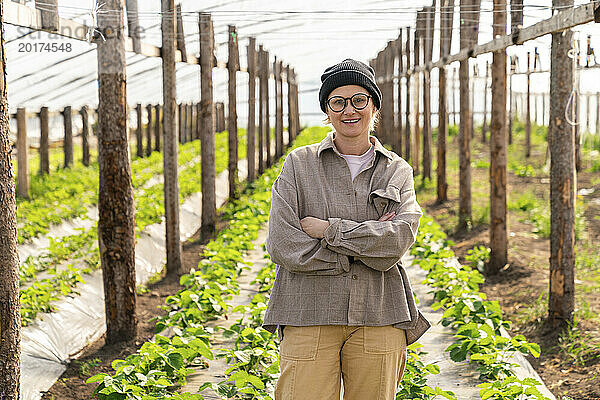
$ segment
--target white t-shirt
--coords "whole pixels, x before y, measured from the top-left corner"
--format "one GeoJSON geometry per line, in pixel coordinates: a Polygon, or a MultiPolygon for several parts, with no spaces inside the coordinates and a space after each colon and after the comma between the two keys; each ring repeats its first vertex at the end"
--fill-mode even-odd
{"type": "Polygon", "coordinates": [[[360,155],[351,155],[339,154],[347,161],[351,174],[352,180],[354,180],[355,176],[362,171],[371,160],[374,156],[374,145],[372,142],[370,148],[364,154],[360,155]]]}

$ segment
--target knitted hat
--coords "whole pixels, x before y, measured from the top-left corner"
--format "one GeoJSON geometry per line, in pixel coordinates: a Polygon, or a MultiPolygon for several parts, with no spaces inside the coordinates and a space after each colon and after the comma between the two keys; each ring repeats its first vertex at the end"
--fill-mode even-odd
{"type": "Polygon", "coordinates": [[[382,94],[380,90],[377,86],[375,80],[374,72],[373,68],[359,61],[348,58],[339,63],[329,67],[325,70],[321,77],[322,84],[319,93],[320,108],[326,113],[328,95],[335,89],[341,86],[348,85],[356,85],[361,86],[367,90],[372,97],[373,102],[376,108],[380,108],[382,94]]]}

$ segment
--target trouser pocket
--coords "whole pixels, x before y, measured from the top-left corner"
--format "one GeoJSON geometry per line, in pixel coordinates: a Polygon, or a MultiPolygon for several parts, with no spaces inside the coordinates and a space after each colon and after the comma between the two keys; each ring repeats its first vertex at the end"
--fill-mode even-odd
{"type": "Polygon", "coordinates": [[[320,326],[296,326],[286,325],[284,329],[283,341],[280,344],[280,358],[291,360],[315,360],[316,358],[319,341],[320,331],[320,326]]]}
{"type": "Polygon", "coordinates": [[[396,351],[406,349],[406,338],[404,330],[396,328],[391,325],[385,326],[364,326],[364,349],[365,353],[374,354],[387,354],[396,351]]]}

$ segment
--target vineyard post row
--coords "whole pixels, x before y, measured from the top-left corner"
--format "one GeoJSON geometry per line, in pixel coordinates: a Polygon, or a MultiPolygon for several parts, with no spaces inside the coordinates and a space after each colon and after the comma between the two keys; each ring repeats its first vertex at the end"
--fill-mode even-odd
{"type": "MultiPolygon", "coordinates": [[[[470,141],[473,135],[472,77],[469,70],[469,59],[487,53],[493,53],[493,62],[491,67],[490,182],[490,262],[485,266],[488,274],[498,274],[508,261],[506,185],[507,151],[507,125],[511,125],[513,98],[509,100],[510,122],[507,113],[507,84],[508,68],[506,48],[552,33],[552,52],[550,73],[549,152],[551,157],[550,184],[552,232],[551,237],[549,319],[553,324],[563,326],[572,319],[574,308],[574,226],[576,166],[579,162],[577,129],[566,120],[565,113],[573,87],[578,87],[578,82],[574,82],[574,72],[581,62],[569,58],[568,53],[574,45],[570,28],[590,22],[600,22],[600,4],[596,1],[575,7],[573,0],[553,0],[552,6],[557,9],[552,17],[528,27],[523,27],[523,0],[511,0],[511,34],[507,34],[507,0],[493,0],[493,40],[483,44],[477,44],[481,0],[462,0],[458,6],[460,13],[460,52],[449,55],[455,0],[441,0],[436,10],[436,0],[432,5],[416,12],[416,29],[406,28],[405,34],[390,42],[370,63],[374,68],[383,92],[383,98],[392,99],[382,105],[378,134],[398,153],[411,162],[415,175],[422,174],[422,180],[431,179],[431,133],[430,71],[435,68],[439,70],[440,82],[438,86],[441,113],[438,128],[437,203],[447,201],[447,189],[445,164],[448,127],[446,67],[453,62],[460,62],[459,75],[460,108],[459,135],[459,229],[469,229],[472,223],[471,200],[470,141]],[[441,18],[440,31],[440,57],[436,62],[431,59],[436,13],[441,18]],[[423,105],[423,130],[419,126],[419,103],[423,105]],[[402,113],[401,100],[403,90],[406,95],[406,113],[402,113]],[[397,98],[394,99],[393,81],[398,83],[397,98]],[[400,66],[394,74],[395,62],[400,66]]],[[[526,121],[530,121],[531,113],[529,87],[521,106],[526,121]]],[[[531,123],[526,125],[525,154],[529,154],[531,123]]],[[[538,72],[527,61],[527,81],[532,74],[538,72]]],[[[516,74],[514,58],[510,66],[510,76],[516,74]]]]}
{"type": "MultiPolygon", "coordinates": [[[[151,118],[147,127],[146,156],[150,153],[153,133],[155,150],[163,148],[165,184],[166,243],[179,243],[178,217],[177,145],[199,136],[202,144],[202,236],[214,234],[216,222],[215,169],[215,128],[225,129],[224,107],[213,102],[212,71],[214,67],[229,70],[229,104],[228,108],[230,197],[235,198],[238,194],[232,183],[237,183],[237,152],[236,71],[248,72],[259,79],[258,150],[254,140],[248,140],[248,182],[258,176],[254,159],[258,151],[260,173],[282,155],[300,130],[297,81],[294,69],[277,60],[271,73],[269,53],[260,44],[259,51],[248,51],[257,58],[251,61],[249,70],[239,66],[238,45],[239,38],[235,26],[229,25],[228,63],[218,62],[214,53],[214,33],[210,14],[199,12],[200,58],[186,52],[180,7],[176,8],[173,0],[161,0],[163,47],[149,45],[140,41],[136,0],[127,0],[127,16],[130,36],[125,38],[123,32],[123,3],[119,0],[107,0],[103,6],[107,12],[98,14],[98,29],[59,17],[57,0],[36,3],[36,9],[8,0],[1,0],[0,83],[0,185],[2,200],[0,218],[1,234],[0,251],[3,267],[0,271],[0,344],[0,398],[17,399],[19,390],[19,350],[20,322],[18,302],[18,261],[16,241],[15,191],[10,154],[8,102],[5,75],[6,56],[4,50],[4,22],[34,30],[42,30],[77,40],[88,41],[88,34],[94,35],[93,43],[97,44],[99,97],[98,118],[98,163],[100,168],[99,229],[101,261],[104,278],[107,324],[107,342],[128,340],[135,336],[137,323],[135,315],[135,277],[133,197],[128,151],[127,107],[125,89],[125,50],[149,57],[160,57],[163,62],[163,90],[163,105],[147,106],[148,115],[154,112],[154,133],[151,118]],[[200,65],[201,94],[200,104],[176,106],[175,62],[200,65]],[[273,77],[275,84],[276,152],[270,155],[269,81],[273,77]],[[283,142],[283,81],[288,83],[288,143],[283,142]]],[[[18,133],[18,148],[19,188],[23,197],[27,197],[28,179],[26,153],[26,112],[23,106],[17,111],[18,133]]],[[[68,106],[65,113],[65,166],[72,165],[72,109],[68,106]]],[[[181,273],[181,257],[175,244],[173,253],[167,255],[167,273],[181,273]]],[[[136,155],[143,155],[142,105],[135,106],[138,122],[136,155]]],[[[89,112],[83,108],[85,147],[91,124],[87,121],[89,112]]],[[[44,106],[40,112],[42,127],[48,120],[48,110],[44,106]]],[[[46,147],[47,128],[41,128],[41,147],[46,147]]],[[[248,107],[256,107],[256,98],[251,92],[248,107]]],[[[46,173],[47,153],[44,149],[42,165],[46,173]]],[[[254,125],[249,122],[249,136],[254,125]]]]}

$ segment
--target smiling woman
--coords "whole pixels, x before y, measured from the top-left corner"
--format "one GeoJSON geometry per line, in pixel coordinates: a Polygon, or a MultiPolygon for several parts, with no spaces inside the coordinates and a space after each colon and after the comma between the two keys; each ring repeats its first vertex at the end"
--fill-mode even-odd
{"type": "Polygon", "coordinates": [[[422,212],[415,196],[412,167],[396,153],[387,150],[371,132],[381,104],[381,93],[375,82],[373,69],[361,62],[347,59],[327,69],[321,77],[320,105],[334,129],[322,142],[294,149],[286,158],[280,174],[273,185],[268,237],[264,245],[278,268],[262,327],[272,332],[277,328],[280,341],[280,376],[275,388],[275,400],[317,398],[325,400],[339,400],[342,380],[345,400],[358,400],[375,396],[382,400],[393,400],[406,364],[406,346],[416,341],[431,326],[416,307],[401,258],[415,240],[422,212]]]}

